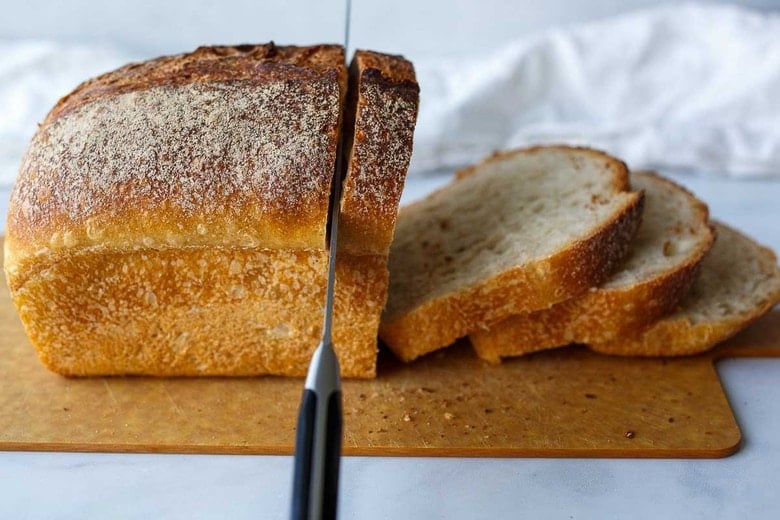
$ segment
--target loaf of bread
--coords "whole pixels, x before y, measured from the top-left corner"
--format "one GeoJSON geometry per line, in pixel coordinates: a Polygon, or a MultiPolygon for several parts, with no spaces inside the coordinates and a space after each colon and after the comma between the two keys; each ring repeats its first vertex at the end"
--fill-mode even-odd
{"type": "Polygon", "coordinates": [[[510,316],[545,308],[583,293],[604,281],[628,250],[641,221],[643,193],[630,190],[626,166],[620,161],[595,150],[558,146],[532,148],[501,153],[459,173],[455,181],[422,200],[400,209],[395,240],[390,251],[390,294],[380,327],[380,337],[400,359],[407,361],[450,344],[458,338],[489,327],[510,316]]]}
{"type": "Polygon", "coordinates": [[[630,179],[632,188],[645,192],[645,202],[642,224],[627,256],[606,282],[581,296],[564,301],[549,308],[508,318],[488,329],[472,333],[469,338],[477,354],[489,362],[498,362],[503,357],[515,356],[574,343],[603,343],[641,330],[672,311],[694,282],[701,263],[713,243],[714,234],[708,220],[708,207],[682,187],[654,173],[634,172],[630,179]]]}
{"type": "Polygon", "coordinates": [[[696,354],[707,350],[732,336],[772,309],[780,300],[780,267],[775,253],[739,232],[719,222],[714,222],[717,238],[712,249],[703,261],[700,275],[673,313],[650,325],[604,342],[592,342],[587,345],[594,351],[608,354],[630,356],[675,356],[696,354]]]}
{"type": "Polygon", "coordinates": [[[202,47],[191,53],[129,65],[82,84],[53,108],[31,141],[10,200],[5,247],[5,269],[9,287],[28,334],[42,361],[52,370],[67,375],[143,374],[154,375],[302,375],[320,338],[327,271],[326,224],[339,138],[350,156],[341,210],[345,247],[337,262],[334,340],[344,376],[370,377],[375,374],[377,325],[387,292],[387,250],[411,149],[419,93],[411,64],[399,57],[359,51],[351,68],[352,97],[347,95],[348,75],[340,46],[282,47],[269,44],[232,47],[202,47]],[[374,229],[371,215],[382,215],[374,229]]]}

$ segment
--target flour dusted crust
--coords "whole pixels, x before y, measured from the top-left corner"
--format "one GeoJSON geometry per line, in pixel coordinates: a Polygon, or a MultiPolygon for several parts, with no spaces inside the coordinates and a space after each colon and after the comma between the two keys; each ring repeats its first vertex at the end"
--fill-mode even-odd
{"type": "Polygon", "coordinates": [[[190,53],[160,57],[142,62],[129,64],[84,82],[58,102],[44,121],[44,125],[72,110],[102,98],[109,98],[125,93],[165,86],[179,86],[187,84],[245,80],[255,83],[269,81],[319,81],[325,78],[333,79],[334,72],[341,84],[345,82],[344,59],[344,49],[340,45],[290,46],[279,46],[271,42],[267,44],[255,44],[231,46],[203,46],[190,53]]]}
{"type": "MultiPolygon", "coordinates": [[[[338,139],[343,125],[347,80],[343,49],[339,46],[287,47],[269,45],[199,48],[196,52],[130,65],[86,82],[57,104],[33,138],[11,198],[7,228],[5,271],[13,297],[27,331],[44,364],[65,375],[143,374],[148,375],[303,375],[320,339],[327,267],[325,231],[338,139]]],[[[380,314],[387,295],[387,247],[370,245],[338,253],[333,341],[346,377],[374,377],[376,367],[376,336],[380,314]]],[[[344,196],[360,202],[342,209],[342,220],[349,220],[352,211],[369,211],[376,198],[354,195],[355,185],[345,186],[344,196]]],[[[355,175],[356,184],[383,177],[380,163],[369,175],[355,175]]],[[[391,172],[402,184],[405,170],[391,172]]],[[[351,141],[352,126],[345,126],[343,134],[351,141]]],[[[381,209],[386,214],[395,213],[397,207],[381,209]]],[[[362,140],[354,149],[361,156],[362,140]]]]}
{"type": "Polygon", "coordinates": [[[344,143],[349,159],[341,206],[343,218],[340,222],[339,250],[362,254],[387,254],[393,237],[398,208],[412,151],[413,136],[419,101],[419,89],[412,64],[401,57],[381,54],[371,51],[357,50],[350,69],[349,118],[354,113],[354,141],[344,143]]]}
{"type": "Polygon", "coordinates": [[[343,49],[335,45],[306,48],[267,46],[201,48],[192,53],[127,66],[87,82],[57,104],[33,138],[19,172],[8,215],[8,264],[23,280],[26,261],[40,254],[53,258],[60,252],[94,247],[113,249],[195,246],[293,248],[322,248],[346,81],[343,49]]]}

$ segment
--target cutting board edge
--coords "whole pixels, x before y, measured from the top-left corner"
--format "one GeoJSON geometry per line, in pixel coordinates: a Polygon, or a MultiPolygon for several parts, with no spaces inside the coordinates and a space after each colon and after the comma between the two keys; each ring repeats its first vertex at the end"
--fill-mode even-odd
{"type": "MultiPolygon", "coordinates": [[[[369,448],[347,447],[343,449],[343,456],[366,457],[422,457],[445,458],[591,458],[682,459],[715,459],[728,457],[738,451],[742,442],[741,434],[735,440],[722,447],[704,448],[639,448],[635,449],[617,448],[613,449],[525,448],[505,448],[495,447],[485,448],[439,447],[419,448],[378,446],[369,448]]],[[[293,452],[293,446],[260,446],[214,445],[204,446],[192,445],[65,443],[41,442],[0,442],[0,451],[98,453],[158,454],[291,456],[293,452]]]]}

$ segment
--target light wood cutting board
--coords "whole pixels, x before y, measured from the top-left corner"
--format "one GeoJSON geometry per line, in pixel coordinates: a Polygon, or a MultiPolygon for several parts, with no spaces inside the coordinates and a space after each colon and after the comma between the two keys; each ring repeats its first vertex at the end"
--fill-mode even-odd
{"type": "MultiPolygon", "coordinates": [[[[382,352],[377,380],[344,382],[345,422],[344,453],[348,455],[624,457],[722,457],[737,451],[741,435],[713,364],[724,356],[780,356],[780,310],[776,310],[712,353],[683,359],[629,359],[597,355],[577,346],[541,353],[491,366],[477,359],[465,342],[405,366],[382,352]]],[[[41,365],[25,335],[3,279],[0,296],[0,450],[49,450],[115,452],[291,454],[303,380],[273,377],[184,379],[124,378],[67,379],[49,372],[41,365]]]]}

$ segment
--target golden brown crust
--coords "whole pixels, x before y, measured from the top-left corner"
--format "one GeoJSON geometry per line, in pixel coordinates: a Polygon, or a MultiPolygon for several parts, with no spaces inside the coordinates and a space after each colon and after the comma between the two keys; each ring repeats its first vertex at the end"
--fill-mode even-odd
{"type": "Polygon", "coordinates": [[[599,150],[587,147],[556,144],[549,145],[538,145],[506,151],[496,151],[473,165],[461,169],[456,172],[457,180],[473,175],[485,166],[493,162],[500,162],[517,155],[530,155],[557,150],[571,151],[583,155],[589,156],[596,161],[602,161],[607,169],[614,173],[614,187],[619,190],[629,190],[629,172],[625,163],[617,158],[610,156],[599,150]]]}
{"type": "Polygon", "coordinates": [[[419,91],[413,64],[400,55],[393,55],[358,49],[355,53],[354,60],[362,74],[369,80],[383,83],[390,87],[394,86],[409,90],[409,97],[416,99],[419,91]]]}
{"type": "Polygon", "coordinates": [[[341,216],[339,234],[339,246],[342,250],[360,254],[387,254],[393,236],[398,207],[413,146],[413,136],[419,101],[419,89],[412,64],[402,57],[357,50],[350,69],[349,98],[345,128],[354,128],[354,134],[347,137],[344,148],[349,160],[341,203],[341,216]]]}
{"type": "Polygon", "coordinates": [[[778,294],[774,303],[758,307],[748,316],[715,323],[705,323],[693,324],[687,320],[660,320],[643,334],[633,335],[627,338],[620,338],[604,343],[595,343],[587,345],[591,350],[604,354],[623,356],[650,357],[669,357],[695,355],[709,350],[738,333],[768,312],[780,298],[778,294]]]}
{"type": "Polygon", "coordinates": [[[560,303],[551,308],[505,319],[487,330],[470,333],[469,338],[478,356],[492,363],[498,363],[504,357],[512,357],[575,343],[604,342],[644,327],[672,311],[694,282],[700,266],[700,258],[672,272],[643,284],[621,290],[596,290],[560,303]]]}
{"type": "Polygon", "coordinates": [[[372,378],[376,376],[376,367],[378,347],[377,333],[382,312],[387,298],[388,278],[387,255],[354,255],[348,252],[338,252],[334,320],[334,345],[339,358],[342,373],[348,377],[372,378]]]}
{"type": "Polygon", "coordinates": [[[652,172],[636,172],[649,177],[667,189],[685,194],[692,212],[697,216],[696,220],[709,231],[697,248],[682,264],[676,265],[652,278],[626,286],[593,289],[582,296],[565,301],[546,309],[508,318],[486,330],[473,332],[469,338],[478,356],[492,363],[499,363],[501,358],[521,355],[575,343],[605,343],[617,337],[623,337],[642,329],[674,310],[681,298],[685,296],[698,275],[702,261],[714,242],[716,230],[708,223],[709,213],[706,205],[681,186],[652,172]]]}
{"type": "MultiPolygon", "coordinates": [[[[680,303],[680,311],[661,319],[647,327],[602,343],[595,342],[588,344],[588,348],[600,353],[625,356],[643,356],[647,357],[692,355],[707,351],[719,343],[728,339],[758,319],[780,302],[780,270],[775,253],[771,250],[756,243],[746,236],[718,222],[714,224],[719,236],[724,233],[735,234],[742,243],[739,247],[741,254],[750,255],[760,272],[764,283],[772,283],[774,290],[763,286],[754,289],[760,300],[746,312],[735,313],[717,320],[712,319],[695,322],[685,311],[685,304],[693,297],[706,297],[704,289],[696,294],[692,291],[688,298],[680,303]]],[[[702,269],[709,269],[705,263],[702,269]]]]}
{"type": "MultiPolygon", "coordinates": [[[[550,257],[511,269],[467,289],[427,301],[413,309],[391,315],[385,314],[380,325],[380,337],[401,360],[410,361],[422,355],[452,343],[458,338],[480,329],[489,327],[511,315],[547,307],[553,304],[583,293],[606,279],[618,261],[625,255],[640,224],[644,199],[642,193],[631,193],[624,201],[611,220],[593,229],[591,233],[550,257]]],[[[628,191],[628,173],[624,164],[598,152],[587,150],[599,158],[603,158],[614,173],[615,191],[628,191]]],[[[473,167],[459,173],[458,180],[473,173],[473,167]]]]}
{"type": "MultiPolygon", "coordinates": [[[[320,340],[328,252],[320,250],[264,250],[244,248],[188,248],[178,249],[75,254],[50,265],[12,294],[27,332],[40,357],[50,369],[66,376],[137,374],[160,376],[185,375],[304,375],[312,352],[320,340]]],[[[387,279],[386,258],[379,256],[356,256],[345,254],[338,257],[335,305],[334,341],[344,377],[373,377],[375,373],[377,325],[386,294],[387,279]]]]}
{"type": "Polygon", "coordinates": [[[324,235],[346,79],[343,51],[339,46],[277,47],[271,44],[260,46],[199,48],[196,52],[130,65],[87,82],[57,104],[36,133],[25,157],[10,200],[7,226],[10,276],[24,280],[37,255],[57,255],[97,247],[126,250],[190,245],[213,247],[324,248],[324,235]]]}

